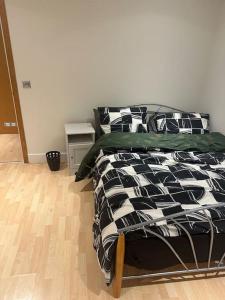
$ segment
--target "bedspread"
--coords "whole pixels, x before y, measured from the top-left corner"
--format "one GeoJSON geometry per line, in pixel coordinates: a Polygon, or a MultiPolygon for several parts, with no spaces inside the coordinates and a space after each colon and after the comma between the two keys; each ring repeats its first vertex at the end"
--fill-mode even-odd
{"type": "MultiPolygon", "coordinates": [[[[225,202],[225,155],[225,136],[219,133],[213,133],[201,135],[138,133],[113,133],[103,135],[90,150],[82,162],[76,176],[76,182],[88,176],[93,175],[94,186],[95,212],[93,228],[94,236],[94,245],[100,266],[105,275],[106,282],[110,283],[112,278],[114,265],[114,257],[119,230],[136,224],[138,228],[126,235],[135,239],[151,237],[152,232],[159,234],[163,237],[176,237],[184,234],[181,228],[172,222],[164,219],[147,226],[139,226],[142,222],[155,220],[175,213],[184,212],[184,214],[177,219],[190,234],[209,234],[209,223],[204,221],[203,212],[189,213],[193,209],[225,202]]],[[[217,233],[225,232],[225,212],[224,207],[207,209],[207,217],[213,221],[213,230],[217,233]]]]}
{"type": "MultiPolygon", "coordinates": [[[[184,211],[185,215],[178,218],[179,222],[192,234],[207,234],[210,230],[208,222],[204,221],[202,212],[189,215],[188,210],[207,205],[225,202],[225,155],[221,152],[209,152],[205,153],[194,151],[141,151],[135,152],[116,149],[112,154],[102,150],[97,158],[93,172],[95,203],[95,213],[93,229],[94,235],[94,247],[97,253],[99,263],[104,274],[107,283],[111,282],[113,272],[115,248],[118,235],[118,229],[151,220],[155,220],[161,217],[184,211]]],[[[183,234],[182,229],[169,221],[165,220],[149,225],[135,229],[135,238],[151,237],[148,229],[165,237],[175,237],[183,234]]],[[[216,233],[225,232],[225,211],[224,207],[207,209],[207,215],[213,222],[213,226],[216,233]]]]}

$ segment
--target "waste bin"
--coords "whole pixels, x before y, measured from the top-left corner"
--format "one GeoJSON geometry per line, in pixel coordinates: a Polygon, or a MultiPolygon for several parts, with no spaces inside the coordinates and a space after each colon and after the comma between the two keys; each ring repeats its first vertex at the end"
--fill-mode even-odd
{"type": "Polygon", "coordinates": [[[58,171],[60,168],[60,152],[58,151],[50,151],[46,153],[46,157],[48,165],[51,171],[58,171]]]}

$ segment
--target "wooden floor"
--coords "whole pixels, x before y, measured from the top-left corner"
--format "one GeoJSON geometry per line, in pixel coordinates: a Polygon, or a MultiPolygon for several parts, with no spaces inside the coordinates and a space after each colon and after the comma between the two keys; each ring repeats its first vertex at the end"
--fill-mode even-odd
{"type": "Polygon", "coordinates": [[[0,134],[0,163],[3,162],[19,162],[23,161],[23,158],[21,146],[19,134],[0,134]]]}
{"type": "MultiPolygon", "coordinates": [[[[74,177],[69,177],[66,169],[52,174],[45,165],[12,164],[0,164],[0,300],[77,300],[112,299],[111,292],[104,283],[103,277],[99,269],[92,243],[93,196],[91,190],[91,185],[88,180],[78,183],[74,183],[74,177]]],[[[160,300],[164,299],[176,300],[180,299],[185,300],[214,300],[225,299],[225,278],[203,279],[204,280],[131,287],[122,289],[121,299],[132,300],[160,300]]]]}

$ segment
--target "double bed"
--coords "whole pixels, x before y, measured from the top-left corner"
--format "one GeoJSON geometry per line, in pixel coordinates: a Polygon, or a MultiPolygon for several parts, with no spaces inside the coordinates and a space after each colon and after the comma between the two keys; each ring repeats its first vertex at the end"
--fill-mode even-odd
{"type": "Polygon", "coordinates": [[[76,175],[76,182],[88,176],[92,176],[94,185],[95,213],[93,226],[94,240],[94,247],[107,284],[113,283],[114,296],[119,297],[122,284],[122,280],[150,277],[154,278],[183,275],[196,273],[217,272],[225,270],[223,263],[225,255],[225,136],[219,133],[210,133],[208,124],[209,118],[208,114],[186,113],[174,109],[169,113],[149,112],[143,105],[126,108],[101,108],[96,112],[97,140],[84,159],[76,175]],[[137,268],[148,270],[147,274],[135,274],[128,276],[124,274],[124,263],[137,268]]]}

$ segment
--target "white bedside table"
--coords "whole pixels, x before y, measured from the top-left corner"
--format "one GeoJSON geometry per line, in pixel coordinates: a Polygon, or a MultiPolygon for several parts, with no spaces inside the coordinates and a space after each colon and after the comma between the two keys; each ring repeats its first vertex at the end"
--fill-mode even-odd
{"type": "Polygon", "coordinates": [[[95,131],[91,123],[70,123],[65,125],[66,146],[67,152],[67,162],[69,169],[70,175],[74,175],[76,171],[77,171],[82,160],[90,148],[91,148],[95,141],[95,131]]]}

